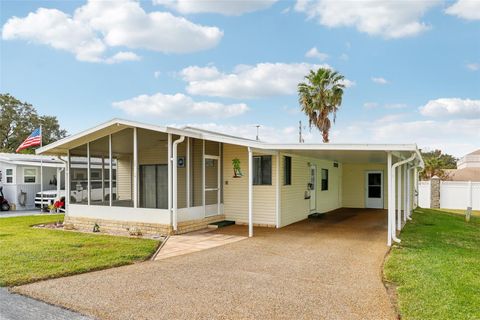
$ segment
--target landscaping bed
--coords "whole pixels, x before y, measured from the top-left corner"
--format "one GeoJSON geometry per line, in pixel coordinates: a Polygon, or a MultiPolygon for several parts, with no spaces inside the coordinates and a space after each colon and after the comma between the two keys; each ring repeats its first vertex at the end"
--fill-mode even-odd
{"type": "Polygon", "coordinates": [[[398,310],[402,319],[480,319],[480,218],[473,216],[469,223],[465,222],[464,217],[458,215],[430,209],[417,209],[414,213],[412,221],[407,224],[400,236],[402,242],[393,246],[391,252],[385,261],[384,272],[385,281],[396,288],[398,310]]]}
{"type": "Polygon", "coordinates": [[[0,286],[13,286],[50,278],[53,278],[124,265],[148,259],[155,251],[160,242],[155,240],[73,232],[63,232],[54,228],[32,228],[33,225],[51,225],[63,221],[63,215],[56,215],[40,216],[36,215],[19,217],[5,218],[0,219],[0,286]]]}

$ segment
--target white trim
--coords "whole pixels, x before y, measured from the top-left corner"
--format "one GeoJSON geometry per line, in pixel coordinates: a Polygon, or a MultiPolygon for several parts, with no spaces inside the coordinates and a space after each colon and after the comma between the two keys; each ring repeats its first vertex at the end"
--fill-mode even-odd
{"type": "Polygon", "coordinates": [[[280,160],[281,156],[279,151],[276,156],[276,196],[275,200],[276,224],[276,228],[280,228],[281,224],[281,192],[280,185],[281,181],[280,176],[280,160]]]}
{"type": "Polygon", "coordinates": [[[91,168],[90,153],[90,142],[87,142],[87,204],[90,205],[91,205],[91,171],[90,166],[91,168]]]}
{"type": "Polygon", "coordinates": [[[253,155],[252,148],[248,146],[248,223],[249,237],[253,237],[253,155]]]}
{"type": "Polygon", "coordinates": [[[137,127],[134,127],[133,130],[133,182],[133,207],[136,208],[138,207],[138,154],[138,150],[137,127]]]}
{"type": "Polygon", "coordinates": [[[168,210],[170,217],[170,222],[173,223],[172,202],[172,150],[172,136],[169,132],[168,137],[167,155],[168,163],[167,161],[168,183],[168,210]]]}

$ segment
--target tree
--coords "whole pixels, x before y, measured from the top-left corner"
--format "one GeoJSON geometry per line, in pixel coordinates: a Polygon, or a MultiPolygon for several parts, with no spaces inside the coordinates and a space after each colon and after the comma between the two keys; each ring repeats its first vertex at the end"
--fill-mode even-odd
{"type": "Polygon", "coordinates": [[[299,83],[298,88],[299,101],[302,111],[306,114],[309,119],[309,127],[315,126],[322,134],[324,144],[329,142],[329,133],[332,123],[329,117],[332,113],[334,123],[336,118],[336,114],[342,102],[343,90],[345,88],[344,81],[344,76],[335,71],[325,68],[320,68],[316,71],[311,70],[309,74],[305,77],[306,81],[299,83]]]}
{"type": "Polygon", "coordinates": [[[448,174],[445,169],[456,169],[456,163],[458,159],[449,154],[445,154],[440,150],[433,150],[435,151],[422,152],[422,157],[425,164],[425,168],[420,174],[421,179],[425,180],[429,180],[431,177],[436,176],[443,180],[448,180],[448,174]]]}
{"type": "MultiPolygon", "coordinates": [[[[47,144],[53,142],[66,136],[66,130],[60,128],[57,118],[54,116],[43,116],[39,115],[34,107],[30,104],[19,100],[7,93],[8,94],[0,94],[0,152],[15,152],[16,148],[32,133],[34,129],[42,125],[42,131],[43,144],[47,144]]],[[[30,148],[22,151],[22,153],[34,153],[34,150],[30,148]]]]}

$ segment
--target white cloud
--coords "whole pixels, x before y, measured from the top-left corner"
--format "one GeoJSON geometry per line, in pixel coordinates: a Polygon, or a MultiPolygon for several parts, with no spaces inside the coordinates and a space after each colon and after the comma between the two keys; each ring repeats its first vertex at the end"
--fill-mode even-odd
{"type": "Polygon", "coordinates": [[[375,102],[367,102],[362,105],[367,109],[373,109],[379,107],[379,104],[375,102]]]}
{"type": "MultiPolygon", "coordinates": [[[[427,102],[424,106],[420,107],[420,113],[425,116],[434,117],[453,117],[469,119],[480,119],[480,100],[476,100],[455,98],[441,98],[439,99],[431,100],[427,102]]],[[[478,127],[476,131],[480,131],[478,127]]]]}
{"type": "Polygon", "coordinates": [[[369,109],[373,109],[382,108],[390,110],[400,109],[404,109],[408,107],[408,105],[403,103],[389,103],[381,105],[379,103],[375,102],[367,102],[363,104],[364,108],[369,109]]]}
{"type": "Polygon", "coordinates": [[[345,79],[338,82],[341,83],[347,88],[348,88],[352,87],[356,85],[356,82],[348,79],[345,79]]]}
{"type": "Polygon", "coordinates": [[[400,38],[414,36],[429,29],[428,25],[420,20],[426,11],[438,3],[438,0],[426,1],[381,1],[375,0],[353,1],[343,1],[321,0],[312,1],[304,0],[297,0],[295,7],[296,11],[305,13],[309,19],[315,19],[322,25],[329,27],[355,27],[358,31],[377,36],[381,36],[387,38],[400,38]]]}
{"type": "Polygon", "coordinates": [[[273,5],[278,0],[251,0],[233,1],[211,0],[194,1],[190,0],[153,0],[154,5],[162,5],[168,8],[184,14],[213,13],[231,16],[236,16],[255,11],[267,9],[273,5]]]}
{"type": "Polygon", "coordinates": [[[138,56],[131,52],[127,53],[122,51],[118,52],[109,58],[105,57],[108,49],[117,47],[138,48],[167,53],[181,53],[192,52],[209,49],[217,45],[223,35],[222,31],[215,27],[208,27],[193,23],[181,17],[174,16],[170,13],[157,11],[148,13],[141,8],[139,2],[132,0],[110,1],[102,1],[90,0],[84,5],[76,9],[73,16],[56,9],[39,8],[36,12],[31,12],[25,18],[12,17],[4,25],[2,29],[2,36],[3,40],[21,39],[46,45],[75,54],[76,58],[81,61],[114,63],[122,61],[138,60],[138,56]]]}
{"type": "Polygon", "coordinates": [[[117,53],[111,57],[106,59],[105,62],[109,64],[120,63],[120,62],[129,61],[137,61],[141,59],[138,55],[132,52],[124,52],[122,51],[117,53]]]}
{"type": "Polygon", "coordinates": [[[190,117],[202,117],[227,118],[241,115],[249,110],[248,106],[243,103],[226,105],[221,103],[203,101],[197,102],[190,97],[180,93],[173,95],[158,93],[153,95],[142,95],[126,100],[112,103],[114,107],[120,109],[129,115],[134,116],[151,116],[172,119],[182,119],[190,117]]]}
{"type": "MultiPolygon", "coordinates": [[[[232,73],[228,73],[220,72],[216,67],[212,66],[203,67],[193,66],[183,69],[180,73],[184,80],[188,82],[187,88],[187,92],[193,95],[199,95],[223,97],[236,98],[254,98],[296,94],[297,90],[297,86],[311,70],[321,68],[319,67],[330,68],[327,64],[322,65],[302,63],[260,63],[255,65],[239,65],[235,67],[232,73]]],[[[345,86],[352,86],[355,84],[352,80],[345,79],[345,86]]]]}
{"type": "Polygon", "coordinates": [[[371,79],[374,83],[384,85],[389,83],[390,82],[385,79],[386,78],[380,77],[372,77],[371,79]]]}
{"type": "Polygon", "coordinates": [[[154,71],[154,78],[157,79],[160,77],[161,73],[160,71],[154,71]]]}
{"type": "Polygon", "coordinates": [[[315,58],[321,60],[319,61],[323,61],[326,60],[329,56],[328,54],[320,52],[316,47],[314,47],[312,48],[306,52],[305,57],[311,58],[315,58]]]}
{"type": "Polygon", "coordinates": [[[459,0],[455,3],[449,7],[445,10],[446,14],[452,15],[468,20],[480,20],[480,1],[476,0],[459,0]]]}
{"type": "Polygon", "coordinates": [[[470,63],[466,65],[467,68],[472,71],[476,71],[480,70],[480,64],[478,63],[470,63]]]}
{"type": "Polygon", "coordinates": [[[349,60],[349,55],[345,53],[342,53],[339,58],[341,59],[339,60],[343,60],[345,61],[349,60]]]}

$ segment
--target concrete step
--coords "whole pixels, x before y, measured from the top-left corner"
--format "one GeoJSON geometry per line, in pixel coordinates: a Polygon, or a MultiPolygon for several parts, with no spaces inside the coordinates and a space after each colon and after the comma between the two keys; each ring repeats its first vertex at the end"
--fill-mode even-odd
{"type": "Polygon", "coordinates": [[[221,221],[215,222],[208,225],[208,228],[215,229],[225,227],[231,225],[235,225],[235,221],[227,220],[223,220],[221,221]]]}

